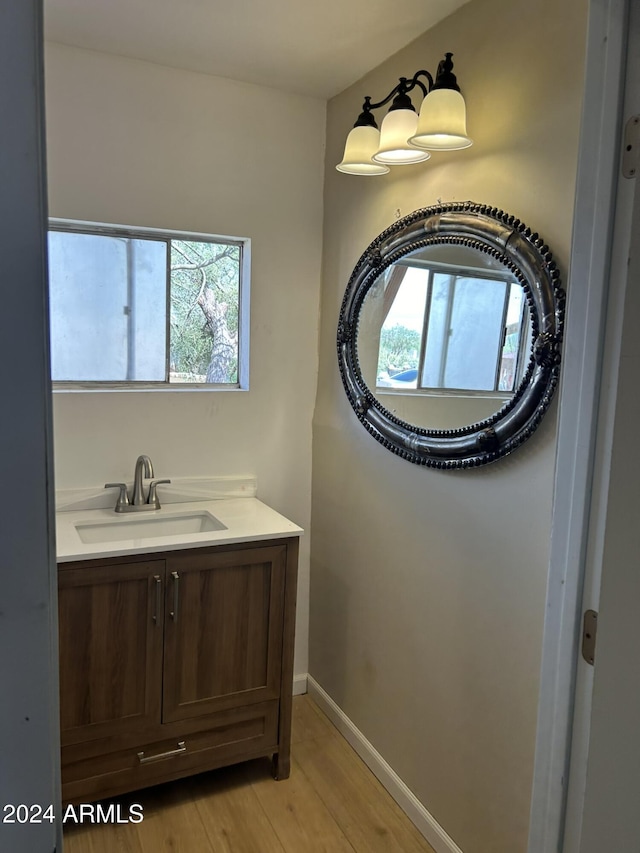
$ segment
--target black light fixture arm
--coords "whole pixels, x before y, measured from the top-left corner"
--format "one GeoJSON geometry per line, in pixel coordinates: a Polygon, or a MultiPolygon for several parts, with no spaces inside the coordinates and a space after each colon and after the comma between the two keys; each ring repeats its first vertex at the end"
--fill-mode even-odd
{"type": "Polygon", "coordinates": [[[417,87],[421,90],[424,97],[434,89],[445,88],[459,90],[456,77],[453,71],[452,53],[448,52],[443,60],[439,63],[435,81],[430,73],[424,69],[417,71],[411,79],[401,77],[398,84],[393,88],[385,98],[378,102],[372,103],[370,95],[365,97],[361,113],[353,127],[366,126],[377,127],[372,111],[383,107],[393,98],[393,103],[390,110],[399,109],[414,109],[408,94],[417,87]],[[427,86],[420,78],[425,77],[427,86]]]}
{"type": "Polygon", "coordinates": [[[394,101],[391,109],[414,109],[407,94],[417,87],[421,89],[424,97],[434,87],[434,81],[432,76],[427,70],[418,70],[409,81],[405,76],[400,78],[398,83],[388,94],[385,98],[378,102],[372,104],[370,95],[365,97],[361,113],[354,126],[368,126],[377,127],[372,111],[384,107],[393,97],[394,101]],[[427,79],[428,87],[419,79],[422,75],[427,79]]]}
{"type": "Polygon", "coordinates": [[[396,95],[405,95],[418,86],[422,91],[425,97],[433,87],[434,81],[432,76],[427,70],[418,70],[409,81],[406,77],[399,78],[399,82],[384,99],[379,102],[371,104],[369,96],[365,99],[368,109],[377,109],[387,104],[396,95]],[[425,86],[420,79],[421,76],[425,76],[428,82],[428,87],[425,86]]]}

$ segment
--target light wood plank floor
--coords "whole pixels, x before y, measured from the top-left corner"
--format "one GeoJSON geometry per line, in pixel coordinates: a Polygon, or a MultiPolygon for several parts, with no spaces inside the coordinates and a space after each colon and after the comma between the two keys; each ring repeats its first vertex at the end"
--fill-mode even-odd
{"type": "Polygon", "coordinates": [[[257,760],[156,787],[115,799],[122,804],[122,813],[127,815],[130,802],[143,804],[144,820],[139,824],[65,825],[65,853],[435,853],[341,735],[308,696],[298,696],[293,702],[292,771],[289,780],[276,782],[271,778],[269,760],[257,760]]]}

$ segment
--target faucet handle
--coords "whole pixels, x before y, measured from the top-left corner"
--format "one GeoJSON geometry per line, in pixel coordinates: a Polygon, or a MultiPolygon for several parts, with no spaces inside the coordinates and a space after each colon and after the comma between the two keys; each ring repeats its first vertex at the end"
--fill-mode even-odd
{"type": "Polygon", "coordinates": [[[156,487],[160,484],[167,484],[171,483],[171,479],[152,479],[149,485],[149,492],[147,500],[148,504],[155,506],[156,510],[161,508],[157,494],[156,487]]]}
{"type": "Polygon", "coordinates": [[[115,507],[115,512],[125,512],[124,507],[129,506],[129,499],[127,491],[127,483],[107,483],[103,488],[119,488],[119,495],[115,507]]]}

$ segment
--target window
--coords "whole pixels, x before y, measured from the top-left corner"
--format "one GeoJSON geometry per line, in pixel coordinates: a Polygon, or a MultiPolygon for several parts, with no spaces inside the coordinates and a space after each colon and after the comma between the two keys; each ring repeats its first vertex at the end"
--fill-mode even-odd
{"type": "Polygon", "coordinates": [[[227,388],[247,387],[248,356],[248,241],[198,235],[139,230],[74,223],[51,222],[49,234],[49,276],[52,380],[57,383],[80,383],[95,386],[173,386],[182,385],[227,388]]]}
{"type": "Polygon", "coordinates": [[[521,378],[524,364],[523,354],[528,343],[526,302],[522,288],[511,276],[472,270],[450,268],[443,264],[400,263],[389,268],[385,275],[376,385],[380,389],[455,390],[491,393],[513,392],[521,378]]]}

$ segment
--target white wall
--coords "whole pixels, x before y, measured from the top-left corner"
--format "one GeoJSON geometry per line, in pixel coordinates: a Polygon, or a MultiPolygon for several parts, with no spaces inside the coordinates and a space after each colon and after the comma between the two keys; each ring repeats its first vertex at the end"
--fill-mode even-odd
{"type": "Polygon", "coordinates": [[[477,470],[444,472],[412,465],[387,452],[359,424],[342,388],[336,363],[335,336],[340,303],[353,265],[371,240],[400,214],[441,201],[473,200],[511,212],[545,237],[565,276],[569,257],[583,74],[587,1],[474,0],[330,102],[328,111],[321,347],[314,439],[310,646],[310,672],[399,775],[465,853],[522,853],[527,845],[555,455],[555,403],[532,438],[508,458],[477,470]],[[434,70],[445,51],[453,51],[456,74],[468,104],[469,132],[475,144],[465,151],[434,155],[427,164],[393,169],[388,176],[360,178],[336,173],[344,141],[366,94],[380,100],[398,79],[424,67],[434,70]]]}
{"type": "MultiPolygon", "coordinates": [[[[151,455],[158,476],[253,474],[258,477],[258,497],[308,530],[310,522],[311,460],[311,421],[316,388],[318,319],[322,230],[322,192],[326,104],[322,101],[237,82],[52,44],[46,52],[47,129],[50,216],[245,237],[252,239],[250,391],[244,392],[55,393],[54,398],[55,471],[57,489],[101,485],[107,481],[131,479],[134,460],[142,451],[151,455]]],[[[309,536],[302,539],[295,672],[307,672],[307,637],[309,536]]]]}

